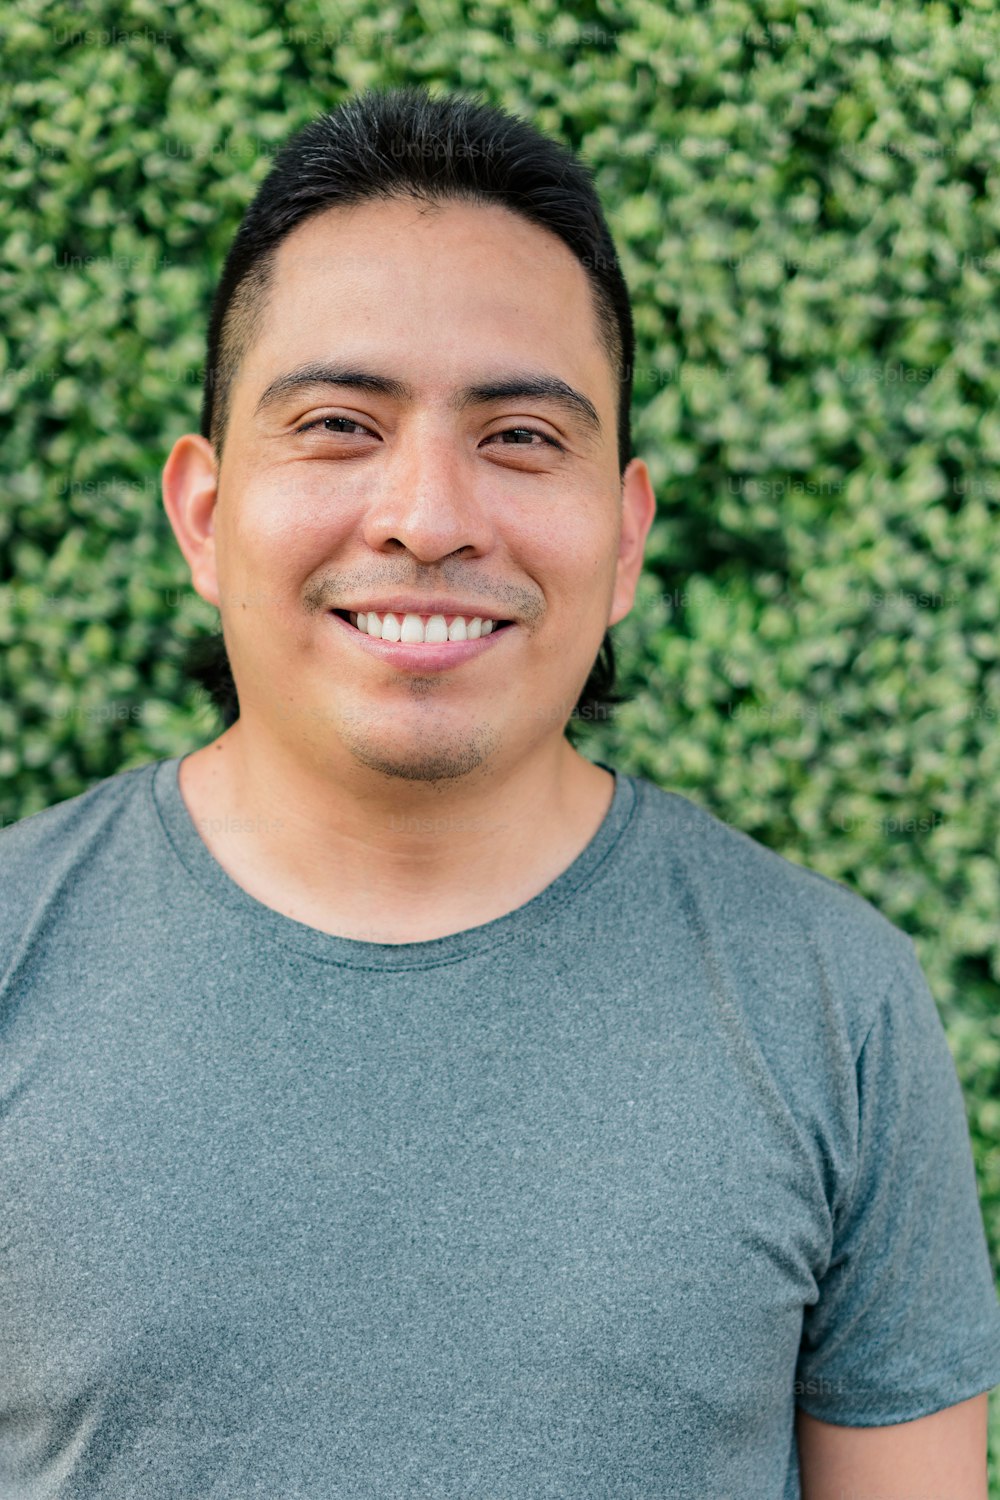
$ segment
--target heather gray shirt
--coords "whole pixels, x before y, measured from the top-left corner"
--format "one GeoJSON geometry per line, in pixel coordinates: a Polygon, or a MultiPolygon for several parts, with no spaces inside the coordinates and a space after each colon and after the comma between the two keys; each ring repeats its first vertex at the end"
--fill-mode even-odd
{"type": "Polygon", "coordinates": [[[683,797],[619,772],[608,816],[585,850],[544,892],[505,917],[432,941],[389,946],[331,936],[275,912],[244,892],[212,857],[179,795],[177,757],[120,774],[0,832],[0,1492],[6,1499],[283,1500],[791,1500],[799,1495],[793,1405],[833,1423],[896,1424],[960,1402],[1000,1382],[1000,1324],[959,1083],[936,1008],[909,937],[847,888],[782,858],[683,797]]]}

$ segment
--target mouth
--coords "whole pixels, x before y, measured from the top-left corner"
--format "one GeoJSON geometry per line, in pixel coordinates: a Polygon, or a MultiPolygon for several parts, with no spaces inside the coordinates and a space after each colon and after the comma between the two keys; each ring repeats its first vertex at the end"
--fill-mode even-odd
{"type": "MultiPolygon", "coordinates": [[[[488,633],[466,634],[465,638],[425,641],[393,640],[371,635],[358,627],[351,611],[343,609],[330,609],[328,615],[337,635],[344,633],[345,642],[375,663],[381,663],[397,672],[425,676],[462,668],[477,658],[496,650],[506,651],[508,642],[517,634],[517,621],[496,620],[488,633]]],[[[443,617],[449,626],[458,617],[443,617]]]]}
{"type": "MultiPolygon", "coordinates": [[[[342,609],[334,609],[329,612],[343,620],[354,629],[358,629],[357,620],[358,616],[355,612],[342,609]]],[[[485,634],[496,634],[501,631],[511,628],[515,622],[510,620],[494,620],[491,631],[485,634]]],[[[448,645],[457,643],[449,640],[444,642],[435,642],[426,644],[448,645]]],[[[475,639],[480,637],[469,635],[465,639],[475,639]]],[[[423,645],[425,642],[414,642],[409,644],[423,645]]],[[[371,638],[379,641],[380,637],[372,637],[371,638]]],[[[358,632],[364,634],[368,632],[358,632]]]]}

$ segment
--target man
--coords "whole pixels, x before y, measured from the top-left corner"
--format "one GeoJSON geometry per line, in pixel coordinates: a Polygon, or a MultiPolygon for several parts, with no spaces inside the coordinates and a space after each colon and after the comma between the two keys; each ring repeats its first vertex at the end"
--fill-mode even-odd
{"type": "Polygon", "coordinates": [[[1000,1380],[1000,1323],[958,1079],[912,940],[856,894],[788,861],[679,796],[581,757],[564,733],[575,706],[601,692],[601,642],[630,609],[656,501],[627,433],[632,324],[622,274],[588,174],[568,151],[490,106],[404,90],[365,94],[308,127],[280,152],[232,246],[212,315],[202,434],[179,437],[164,470],[164,502],[197,591],[219,607],[232,678],[226,731],[206,748],[119,775],[3,831],[0,1003],[0,1477],[3,1496],[382,1497],[524,1500],[538,1496],[767,1500],[986,1495],[986,1392],[1000,1380]]]}

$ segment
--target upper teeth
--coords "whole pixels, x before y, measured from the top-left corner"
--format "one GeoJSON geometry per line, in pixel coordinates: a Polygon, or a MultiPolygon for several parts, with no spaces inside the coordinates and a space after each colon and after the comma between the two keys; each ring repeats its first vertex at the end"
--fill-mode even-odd
{"type": "Polygon", "coordinates": [[[350,614],[349,619],[360,630],[371,636],[393,642],[401,641],[405,643],[460,641],[475,639],[492,632],[496,623],[493,619],[452,617],[450,623],[440,614],[427,617],[408,613],[401,616],[388,611],[383,617],[374,612],[350,614]]]}

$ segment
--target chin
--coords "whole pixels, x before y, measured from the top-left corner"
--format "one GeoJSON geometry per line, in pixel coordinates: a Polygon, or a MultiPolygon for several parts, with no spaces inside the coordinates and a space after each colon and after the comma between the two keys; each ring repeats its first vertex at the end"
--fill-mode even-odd
{"type": "Polygon", "coordinates": [[[342,735],[345,747],[359,764],[386,777],[413,782],[454,781],[473,774],[488,764],[502,741],[496,730],[481,728],[470,734],[453,736],[447,741],[424,734],[412,737],[407,745],[389,737],[342,735]]]}

